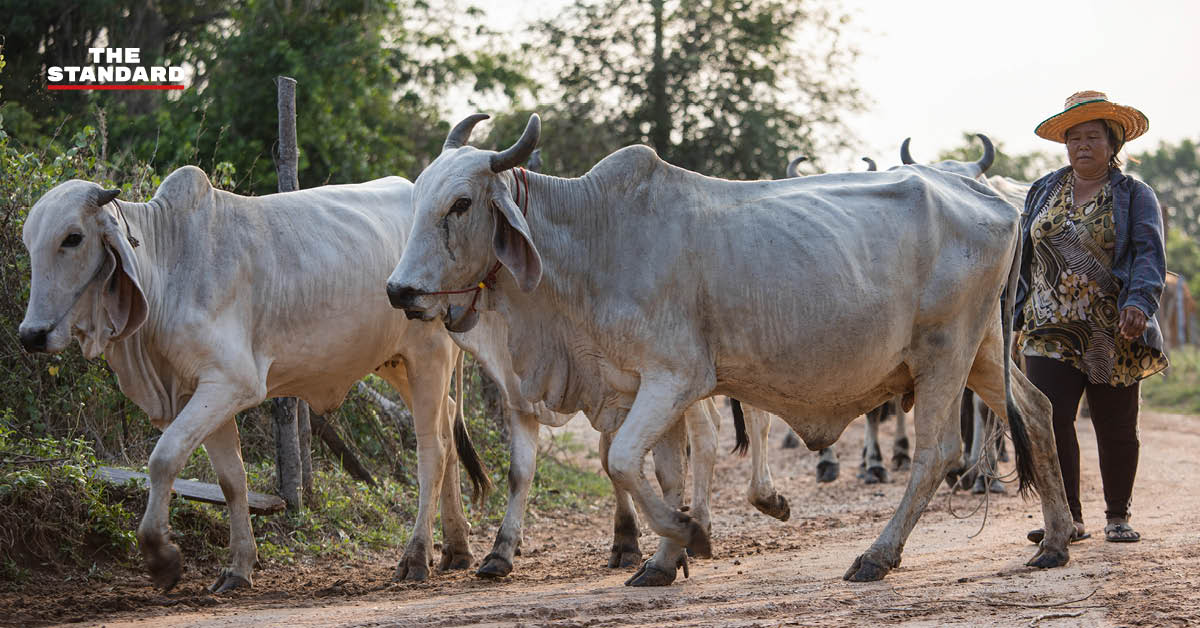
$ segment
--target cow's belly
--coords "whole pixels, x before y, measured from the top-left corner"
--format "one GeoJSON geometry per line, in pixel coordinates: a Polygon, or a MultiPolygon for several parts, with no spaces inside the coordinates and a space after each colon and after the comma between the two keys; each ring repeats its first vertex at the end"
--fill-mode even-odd
{"type": "Polygon", "coordinates": [[[749,373],[718,373],[717,393],[729,395],[756,407],[778,415],[793,428],[810,449],[817,450],[831,445],[836,442],[847,425],[856,418],[900,394],[911,392],[914,384],[908,364],[899,363],[882,370],[879,363],[859,363],[856,369],[845,363],[841,368],[805,375],[804,369],[763,371],[754,369],[749,373]]]}
{"type": "Polygon", "coordinates": [[[275,339],[261,357],[269,356],[271,360],[266,383],[269,397],[295,396],[304,399],[317,412],[327,412],[339,406],[354,383],[391,359],[407,356],[419,364],[435,339],[425,337],[436,334],[414,332],[439,332],[443,342],[451,342],[441,327],[408,322],[403,316],[390,310],[374,316],[362,314],[337,318],[317,324],[295,326],[284,337],[275,339]]]}

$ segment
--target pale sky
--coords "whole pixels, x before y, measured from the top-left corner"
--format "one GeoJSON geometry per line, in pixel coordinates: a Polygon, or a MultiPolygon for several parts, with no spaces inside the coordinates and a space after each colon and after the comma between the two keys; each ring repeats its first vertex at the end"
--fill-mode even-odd
{"type": "MultiPolygon", "coordinates": [[[[859,84],[871,101],[867,113],[848,118],[862,155],[823,156],[829,169],[861,169],[860,156],[869,155],[885,168],[899,163],[899,145],[905,137],[912,136],[911,151],[917,160],[932,160],[940,151],[959,145],[962,132],[983,132],[1010,152],[1045,151],[1062,154],[1062,146],[1034,136],[1033,128],[1045,118],[1060,111],[1066,97],[1077,90],[1102,90],[1115,102],[1139,108],[1150,120],[1150,132],[1127,146],[1133,153],[1153,149],[1161,142],[1200,137],[1200,0],[1009,0],[998,2],[959,0],[839,0],[856,25],[853,39],[863,53],[854,69],[859,84]]],[[[558,12],[568,0],[492,0],[485,8],[497,28],[507,28],[558,12]]]]}

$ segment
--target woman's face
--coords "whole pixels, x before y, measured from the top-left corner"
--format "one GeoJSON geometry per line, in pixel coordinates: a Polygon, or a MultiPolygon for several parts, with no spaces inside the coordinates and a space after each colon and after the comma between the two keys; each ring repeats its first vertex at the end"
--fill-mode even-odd
{"type": "Polygon", "coordinates": [[[1073,126],[1066,133],[1066,143],[1070,165],[1077,172],[1084,174],[1096,174],[1107,171],[1110,158],[1113,154],[1113,148],[1109,142],[1107,130],[1103,121],[1093,120],[1073,126]]]}

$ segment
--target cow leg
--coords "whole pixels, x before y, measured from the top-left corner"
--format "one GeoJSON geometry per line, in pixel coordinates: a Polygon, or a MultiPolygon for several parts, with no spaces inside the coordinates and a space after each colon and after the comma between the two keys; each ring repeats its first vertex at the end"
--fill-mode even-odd
{"type": "Polygon", "coordinates": [[[539,425],[536,415],[509,410],[510,460],[508,475],[508,501],[506,511],[491,552],[485,557],[475,575],[486,577],[503,577],[512,571],[514,556],[521,543],[523,519],[525,515],[527,500],[536,467],[536,447],[539,425]]]}
{"type": "Polygon", "coordinates": [[[897,471],[911,469],[911,459],[910,442],[907,436],[907,415],[902,409],[900,396],[889,403],[895,416],[895,432],[893,444],[893,455],[892,459],[893,469],[897,471]]]}
{"type": "MultiPolygon", "coordinates": [[[[682,411],[702,395],[690,392],[684,383],[670,377],[646,373],[632,407],[614,436],[608,455],[610,474],[616,484],[629,491],[642,514],[658,534],[690,549],[698,557],[711,557],[711,547],[707,533],[695,519],[668,504],[655,493],[644,475],[642,467],[647,451],[669,433],[681,417],[682,411]]],[[[660,564],[655,565],[660,568],[667,567],[660,564]]]]}
{"type": "Polygon", "coordinates": [[[641,553],[638,543],[639,531],[635,509],[630,494],[613,481],[608,462],[612,436],[608,433],[602,433],[600,439],[600,458],[604,469],[612,481],[615,505],[614,518],[614,537],[608,564],[608,568],[622,568],[636,565],[641,562],[641,553]]]}
{"type": "Polygon", "coordinates": [[[827,483],[835,481],[839,475],[840,467],[837,455],[832,446],[820,449],[816,471],[817,483],[827,483]]]}
{"type": "Polygon", "coordinates": [[[867,413],[866,417],[863,456],[860,466],[861,470],[860,476],[866,484],[884,483],[888,481],[887,471],[883,464],[881,451],[879,443],[879,427],[887,411],[887,405],[883,404],[867,413]]]}
{"type": "MultiPolygon", "coordinates": [[[[458,453],[451,436],[450,444],[446,447],[441,495],[441,508],[443,540],[439,570],[444,571],[467,569],[471,567],[473,556],[470,550],[469,540],[470,526],[465,516],[461,491],[458,453]]],[[[457,409],[457,401],[448,398],[446,402],[450,421],[447,426],[452,435],[457,409]]]]}
{"type": "MultiPolygon", "coordinates": [[[[699,423],[699,419],[688,421],[677,421],[658,442],[653,449],[655,474],[663,495],[663,501],[670,507],[681,512],[686,474],[687,458],[684,448],[687,442],[687,428],[689,423],[699,423]]],[[[629,586],[665,586],[674,582],[678,567],[683,566],[687,575],[687,556],[682,545],[669,537],[664,536],[660,538],[658,550],[625,584],[629,586]]],[[[691,513],[694,520],[707,533],[707,524],[696,511],[691,513]]],[[[685,415],[697,416],[699,409],[695,404],[685,411],[685,415]]]]}
{"type": "Polygon", "coordinates": [[[230,544],[231,554],[229,566],[222,569],[216,581],[209,587],[209,591],[220,594],[236,588],[252,586],[252,571],[257,559],[257,552],[249,517],[247,480],[242,458],[240,454],[240,441],[236,422],[231,419],[212,433],[204,442],[204,446],[217,477],[229,510],[230,524],[230,544]]]}
{"type": "Polygon", "coordinates": [[[963,427],[962,438],[964,447],[966,451],[962,460],[958,465],[957,473],[959,477],[956,484],[957,488],[964,489],[972,489],[976,482],[981,476],[982,455],[984,447],[984,441],[987,436],[984,432],[978,405],[981,400],[968,388],[964,393],[961,411],[960,422],[963,427]]]}
{"type": "MultiPolygon", "coordinates": [[[[692,496],[690,513],[710,535],[711,533],[711,514],[710,503],[713,473],[717,457],[717,443],[720,415],[715,401],[710,398],[694,403],[684,414],[686,425],[686,442],[690,444],[690,458],[692,469],[692,496]]],[[[747,426],[753,425],[753,421],[747,415],[747,426]]],[[[752,449],[754,445],[752,437],[752,449]]]]}
{"type": "MultiPolygon", "coordinates": [[[[396,367],[384,366],[378,372],[393,385],[412,411],[417,442],[419,498],[417,514],[410,539],[397,566],[395,578],[420,581],[427,579],[432,565],[432,525],[446,473],[446,457],[453,446],[452,421],[449,410],[448,390],[455,351],[447,338],[442,344],[431,338],[424,346],[415,349],[413,353],[424,358],[420,365],[413,364],[407,356],[396,367]]],[[[447,539],[444,544],[445,551],[453,551],[449,546],[455,541],[462,543],[465,539],[447,539]]],[[[457,503],[457,509],[461,514],[461,503],[457,503]]]]}
{"type": "Polygon", "coordinates": [[[955,489],[961,486],[965,488],[968,484],[960,483],[970,469],[969,454],[974,438],[974,425],[973,410],[975,394],[971,389],[964,389],[959,411],[960,436],[963,446],[963,452],[960,456],[950,467],[946,474],[945,480],[948,487],[955,489]]]}
{"type": "Polygon", "coordinates": [[[977,462],[976,475],[971,490],[972,494],[982,494],[987,492],[998,493],[1004,493],[1005,489],[1003,484],[997,476],[997,451],[995,434],[997,430],[995,415],[978,396],[974,409],[974,436],[972,444],[972,459],[977,462]]]}
{"type": "Polygon", "coordinates": [[[761,512],[782,521],[787,521],[790,517],[790,507],[786,499],[775,490],[768,460],[768,449],[771,415],[766,412],[750,406],[743,406],[746,410],[746,422],[751,444],[752,470],[751,484],[748,498],[751,504],[761,512]]]}
{"type": "MultiPolygon", "coordinates": [[[[1075,528],[1068,506],[1055,444],[1051,415],[1052,409],[1049,401],[1025,376],[1014,364],[1010,364],[1011,387],[1015,405],[1023,423],[1031,451],[1021,452],[1014,439],[1014,453],[1019,468],[1023,456],[1027,456],[1033,475],[1032,482],[1041,499],[1046,533],[1036,555],[1026,564],[1041,568],[1064,566],[1069,560],[1067,543],[1075,528]]],[[[967,383],[997,415],[1007,421],[1008,416],[1003,384],[1003,343],[1001,339],[999,320],[993,322],[994,331],[986,336],[973,365],[967,383]]]]}
{"type": "Polygon", "coordinates": [[[891,568],[899,566],[904,543],[941,481],[947,467],[959,454],[961,446],[958,426],[951,421],[956,418],[962,392],[962,380],[946,381],[923,381],[918,377],[915,414],[916,438],[921,445],[917,450],[905,495],[883,532],[865,553],[858,557],[844,575],[844,579],[859,582],[881,580],[891,568]]]}
{"type": "Polygon", "coordinates": [[[192,452],[216,430],[231,419],[235,413],[263,399],[266,392],[251,393],[246,388],[226,383],[202,382],[178,416],[164,429],[149,458],[150,492],[146,510],[137,531],[139,545],[154,585],[169,591],[178,581],[182,574],[181,552],[177,546],[169,540],[169,504],[173,483],[192,452]]]}

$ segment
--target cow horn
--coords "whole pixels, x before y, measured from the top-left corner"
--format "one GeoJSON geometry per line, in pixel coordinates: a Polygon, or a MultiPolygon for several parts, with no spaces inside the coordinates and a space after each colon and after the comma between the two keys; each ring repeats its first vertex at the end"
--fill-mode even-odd
{"type": "Polygon", "coordinates": [[[489,118],[489,115],[478,113],[469,116],[457,124],[449,133],[443,146],[444,151],[458,148],[466,144],[475,125],[479,122],[489,118]]]}
{"type": "Polygon", "coordinates": [[[529,121],[521,137],[514,145],[507,149],[491,156],[490,163],[492,171],[498,173],[515,167],[525,162],[536,147],[540,136],[540,117],[535,113],[530,116],[529,121]]]}
{"type": "Polygon", "coordinates": [[[981,174],[987,171],[994,162],[995,152],[993,145],[989,138],[981,133],[976,134],[984,146],[984,154],[977,163],[981,174]]]}
{"type": "Polygon", "coordinates": [[[800,176],[798,172],[798,165],[802,162],[808,160],[807,156],[801,156],[797,157],[790,161],[786,169],[786,175],[788,178],[792,178],[800,176]]]}
{"type": "Polygon", "coordinates": [[[909,146],[911,138],[907,138],[902,142],[901,151],[901,160],[903,165],[911,165],[917,163],[911,156],[909,150],[909,146]]]}
{"type": "Polygon", "coordinates": [[[113,201],[119,194],[121,190],[118,187],[117,189],[103,190],[97,191],[95,201],[97,206],[101,207],[113,201]]]}
{"type": "Polygon", "coordinates": [[[868,164],[867,171],[877,171],[877,166],[876,162],[872,159],[868,157],[862,157],[862,160],[868,164]]]}

